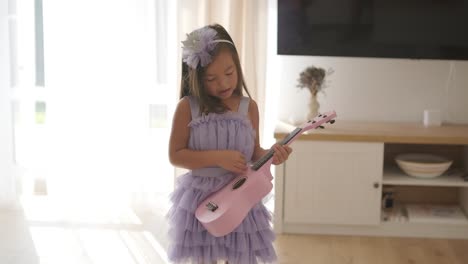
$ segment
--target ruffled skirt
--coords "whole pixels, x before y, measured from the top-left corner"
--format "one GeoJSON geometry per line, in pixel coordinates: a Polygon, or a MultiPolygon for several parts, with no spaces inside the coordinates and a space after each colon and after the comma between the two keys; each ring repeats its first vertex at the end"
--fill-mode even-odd
{"type": "Polygon", "coordinates": [[[172,193],[170,198],[173,204],[167,216],[170,224],[169,236],[171,243],[168,253],[169,259],[175,263],[212,263],[222,259],[232,264],[271,263],[277,261],[273,243],[275,236],[271,228],[271,214],[262,203],[258,203],[248,214],[241,224],[231,233],[222,237],[215,237],[210,234],[195,217],[194,213],[199,204],[213,192],[221,188],[234,177],[230,174],[217,177],[209,177],[195,176],[190,172],[178,178],[176,190],[172,193]]]}

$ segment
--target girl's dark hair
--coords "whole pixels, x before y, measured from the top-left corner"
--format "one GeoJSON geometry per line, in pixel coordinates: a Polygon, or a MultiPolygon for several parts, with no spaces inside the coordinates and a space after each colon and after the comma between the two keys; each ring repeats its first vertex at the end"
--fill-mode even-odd
{"type": "MultiPolygon", "coordinates": [[[[201,113],[211,113],[209,112],[222,113],[228,111],[229,109],[219,98],[208,95],[204,86],[203,79],[206,69],[206,67],[201,67],[199,64],[196,69],[189,67],[186,63],[182,61],[182,70],[181,83],[180,98],[191,95],[198,99],[201,113]]],[[[237,82],[237,86],[234,91],[234,95],[243,96],[243,89],[249,97],[251,97],[246,86],[241,67],[238,53],[234,45],[220,41],[210,56],[214,57],[223,49],[229,50],[232,56],[237,72],[238,79],[237,82]]],[[[232,39],[224,27],[218,24],[209,25],[209,27],[217,31],[217,39],[227,40],[234,43],[232,39]]]]}

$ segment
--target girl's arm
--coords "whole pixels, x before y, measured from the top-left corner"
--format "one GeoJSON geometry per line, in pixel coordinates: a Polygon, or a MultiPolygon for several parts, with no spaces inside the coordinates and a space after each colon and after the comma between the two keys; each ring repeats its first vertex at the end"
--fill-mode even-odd
{"type": "Polygon", "coordinates": [[[256,134],[254,151],[253,154],[252,160],[255,161],[257,160],[267,153],[270,150],[266,150],[261,147],[259,141],[260,143],[259,124],[259,116],[258,107],[256,103],[253,99],[250,100],[249,109],[249,115],[251,122],[256,134]]]}
{"type": "Polygon", "coordinates": [[[190,133],[190,128],[188,125],[191,120],[191,113],[190,104],[188,98],[181,99],[176,108],[173,120],[169,144],[169,161],[175,166],[188,169],[196,169],[200,168],[218,166],[237,173],[243,173],[247,168],[245,159],[240,152],[227,150],[197,151],[189,149],[188,144],[190,133]]]}
{"type": "MultiPolygon", "coordinates": [[[[256,133],[254,152],[252,157],[253,161],[257,160],[267,153],[270,149],[266,150],[260,146],[259,123],[259,116],[258,107],[255,101],[251,98],[249,106],[249,116],[251,120],[254,129],[256,133]]],[[[289,155],[293,150],[288,146],[282,146],[278,144],[274,144],[272,147],[275,151],[273,158],[273,164],[278,165],[282,163],[287,160],[289,155]]]]}

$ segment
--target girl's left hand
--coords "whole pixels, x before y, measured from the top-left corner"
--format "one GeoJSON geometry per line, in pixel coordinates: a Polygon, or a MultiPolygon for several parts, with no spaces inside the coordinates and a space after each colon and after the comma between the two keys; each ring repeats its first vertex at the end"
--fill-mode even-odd
{"type": "Polygon", "coordinates": [[[273,161],[272,163],[275,165],[278,165],[282,163],[288,159],[289,155],[292,151],[292,150],[289,146],[283,145],[277,143],[273,145],[272,148],[274,150],[273,161]]]}

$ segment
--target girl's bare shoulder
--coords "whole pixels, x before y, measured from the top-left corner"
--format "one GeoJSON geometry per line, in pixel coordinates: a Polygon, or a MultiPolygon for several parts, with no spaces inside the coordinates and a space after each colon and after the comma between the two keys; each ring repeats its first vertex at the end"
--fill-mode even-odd
{"type": "Polygon", "coordinates": [[[250,98],[249,105],[249,111],[248,109],[249,114],[259,113],[258,112],[258,107],[256,101],[254,99],[250,98]]]}
{"type": "Polygon", "coordinates": [[[178,107],[181,106],[186,107],[190,107],[189,97],[188,96],[184,96],[184,97],[180,99],[178,103],[178,107]]]}
{"type": "Polygon", "coordinates": [[[179,101],[176,107],[176,109],[175,114],[177,115],[190,116],[191,112],[190,102],[188,97],[186,96],[179,100],[179,101]]]}

